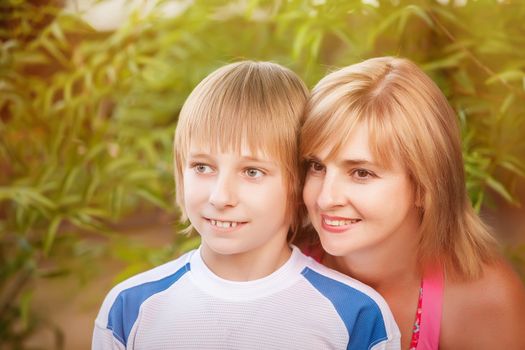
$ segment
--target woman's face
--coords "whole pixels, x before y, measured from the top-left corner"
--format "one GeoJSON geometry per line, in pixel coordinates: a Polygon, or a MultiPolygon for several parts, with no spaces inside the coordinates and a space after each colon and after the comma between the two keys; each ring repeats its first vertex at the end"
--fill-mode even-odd
{"type": "Polygon", "coordinates": [[[419,224],[419,211],[416,207],[413,185],[407,172],[400,161],[393,160],[390,167],[379,164],[373,156],[369,147],[368,127],[361,123],[352,132],[346,143],[335,157],[327,159],[328,153],[331,147],[322,150],[309,159],[306,179],[303,196],[312,224],[317,231],[324,249],[331,255],[340,256],[363,252],[369,253],[376,249],[385,249],[399,247],[405,239],[418,239],[416,235],[419,224]]]}

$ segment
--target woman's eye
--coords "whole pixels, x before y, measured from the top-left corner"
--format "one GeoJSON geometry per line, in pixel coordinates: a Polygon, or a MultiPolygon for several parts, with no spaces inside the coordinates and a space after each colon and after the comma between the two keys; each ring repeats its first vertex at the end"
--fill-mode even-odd
{"type": "Polygon", "coordinates": [[[308,164],[308,170],[313,173],[320,173],[324,171],[324,166],[318,162],[314,161],[309,161],[308,164]]]}
{"type": "Polygon", "coordinates": [[[245,173],[248,177],[253,178],[258,178],[264,175],[264,174],[261,170],[254,168],[249,168],[245,170],[245,173]]]}
{"type": "Polygon", "coordinates": [[[372,174],[370,171],[363,169],[357,169],[353,171],[353,175],[360,180],[367,179],[373,176],[373,172],[372,174]]]}
{"type": "Polygon", "coordinates": [[[208,174],[212,172],[213,172],[213,170],[209,165],[203,164],[194,164],[193,167],[196,173],[201,174],[208,174]]]}

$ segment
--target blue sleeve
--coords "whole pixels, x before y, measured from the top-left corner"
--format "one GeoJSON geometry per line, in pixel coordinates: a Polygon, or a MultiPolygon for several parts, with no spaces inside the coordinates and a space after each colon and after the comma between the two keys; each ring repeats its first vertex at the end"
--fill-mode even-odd
{"type": "Polygon", "coordinates": [[[323,295],[331,302],[347,328],[349,336],[349,341],[347,349],[369,349],[376,344],[387,339],[385,323],[381,310],[374,300],[366,294],[350,286],[316,272],[306,267],[301,274],[323,295]]]}

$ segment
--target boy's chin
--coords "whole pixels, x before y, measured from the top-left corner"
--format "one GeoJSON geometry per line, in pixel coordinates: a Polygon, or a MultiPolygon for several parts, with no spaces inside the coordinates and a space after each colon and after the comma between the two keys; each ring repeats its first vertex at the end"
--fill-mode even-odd
{"type": "Polygon", "coordinates": [[[201,244],[203,249],[209,254],[217,256],[225,256],[236,255],[246,253],[250,250],[245,244],[241,244],[241,242],[235,242],[234,239],[222,238],[216,238],[209,240],[203,238],[201,244]]]}

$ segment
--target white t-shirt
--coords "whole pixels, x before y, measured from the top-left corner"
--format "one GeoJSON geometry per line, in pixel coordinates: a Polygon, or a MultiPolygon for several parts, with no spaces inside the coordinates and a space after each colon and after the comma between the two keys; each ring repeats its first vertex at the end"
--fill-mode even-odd
{"type": "Polygon", "coordinates": [[[175,260],[135,276],[115,286],[107,296],[96,319],[92,345],[92,349],[280,349],[400,349],[400,333],[389,308],[380,295],[371,288],[351,278],[329,269],[301,253],[297,247],[293,247],[292,255],[285,264],[269,276],[256,280],[244,282],[235,282],[222,279],[210,271],[201,258],[200,249],[189,252],[175,260]]]}

